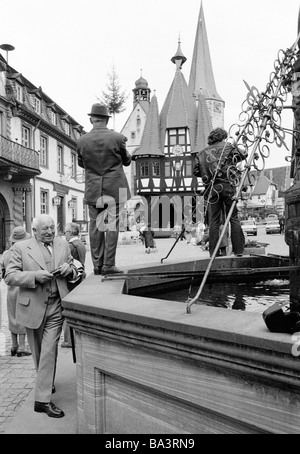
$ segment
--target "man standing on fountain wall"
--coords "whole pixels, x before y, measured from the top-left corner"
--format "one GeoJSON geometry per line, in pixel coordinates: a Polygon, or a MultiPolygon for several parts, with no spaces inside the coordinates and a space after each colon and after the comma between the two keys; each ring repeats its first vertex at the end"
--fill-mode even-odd
{"type": "Polygon", "coordinates": [[[92,106],[91,113],[88,114],[93,127],[91,131],[80,138],[77,143],[78,165],[85,169],[85,200],[89,208],[89,216],[90,220],[89,231],[91,255],[94,268],[94,275],[119,274],[123,272],[115,266],[115,259],[118,240],[120,215],[130,195],[129,186],[122,166],[129,166],[131,162],[131,156],[126,147],[126,137],[121,134],[107,128],[107,124],[110,117],[107,106],[97,103],[92,106]]]}
{"type": "MultiPolygon", "coordinates": [[[[194,169],[194,176],[201,177],[205,188],[205,195],[210,215],[209,218],[209,252],[211,257],[219,240],[221,221],[221,214],[225,208],[226,218],[231,207],[235,193],[235,189],[228,179],[227,171],[229,166],[236,165],[247,157],[241,151],[230,143],[226,143],[227,136],[227,132],[220,128],[216,128],[208,135],[208,146],[197,154],[194,169]]],[[[230,220],[231,230],[232,252],[236,255],[242,255],[244,250],[245,240],[238,215],[237,207],[235,206],[230,220]]]]}

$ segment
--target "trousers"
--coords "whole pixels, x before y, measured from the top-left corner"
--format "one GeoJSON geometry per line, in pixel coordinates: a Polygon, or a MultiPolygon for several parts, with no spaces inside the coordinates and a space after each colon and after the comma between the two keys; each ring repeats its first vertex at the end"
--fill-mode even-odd
{"type": "Polygon", "coordinates": [[[53,301],[49,299],[49,303],[46,308],[45,315],[41,326],[37,329],[32,329],[26,328],[27,337],[30,348],[37,373],[37,378],[35,390],[35,400],[39,402],[44,402],[46,403],[51,401],[52,389],[55,377],[56,369],[58,346],[59,341],[62,330],[63,320],[60,297],[58,295],[53,301]]]}
{"type": "MultiPolygon", "coordinates": [[[[227,217],[233,203],[234,189],[229,183],[223,182],[221,183],[215,182],[209,202],[210,213],[209,228],[209,249],[210,255],[212,255],[219,239],[221,222],[222,222],[222,213],[224,213],[224,208],[226,217],[227,217]]],[[[237,207],[235,206],[230,219],[232,250],[233,254],[242,254],[244,250],[245,240],[238,215],[237,207]]]]}
{"type": "Polygon", "coordinates": [[[109,207],[99,208],[95,206],[89,206],[89,215],[90,219],[89,228],[89,235],[91,256],[94,268],[101,267],[105,265],[111,266],[115,265],[115,260],[118,241],[119,231],[120,214],[126,203],[116,203],[114,207],[109,207]]]}

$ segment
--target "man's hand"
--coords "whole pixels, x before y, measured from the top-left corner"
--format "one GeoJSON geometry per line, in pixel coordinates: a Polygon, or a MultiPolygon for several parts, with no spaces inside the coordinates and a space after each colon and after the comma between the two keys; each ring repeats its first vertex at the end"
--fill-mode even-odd
{"type": "Polygon", "coordinates": [[[72,269],[69,264],[65,262],[66,263],[64,263],[58,267],[58,270],[60,270],[60,273],[56,276],[59,277],[63,277],[63,278],[67,276],[71,273],[72,273],[72,269]]]}
{"type": "Polygon", "coordinates": [[[38,271],[37,271],[35,276],[35,280],[40,283],[44,283],[50,281],[53,277],[53,275],[47,271],[45,270],[40,270],[38,271]]]}

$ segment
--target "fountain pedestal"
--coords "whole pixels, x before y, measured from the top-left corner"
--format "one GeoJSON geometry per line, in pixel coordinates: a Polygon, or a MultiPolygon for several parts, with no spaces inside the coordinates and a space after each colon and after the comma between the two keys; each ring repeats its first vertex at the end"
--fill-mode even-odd
{"type": "Polygon", "coordinates": [[[204,306],[194,305],[191,314],[186,314],[186,304],[124,294],[124,281],[102,281],[100,276],[91,275],[63,300],[64,311],[67,321],[76,333],[78,417],[78,434],[217,434],[300,433],[300,369],[298,343],[289,335],[268,332],[260,314],[242,312],[204,306]]]}

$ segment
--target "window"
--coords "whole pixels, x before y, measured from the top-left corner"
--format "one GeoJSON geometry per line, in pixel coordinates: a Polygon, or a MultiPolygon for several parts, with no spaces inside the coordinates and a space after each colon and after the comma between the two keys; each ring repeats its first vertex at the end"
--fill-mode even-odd
{"type": "Polygon", "coordinates": [[[88,221],[88,214],[87,205],[85,204],[83,204],[83,220],[88,221]]]}
{"type": "Polygon", "coordinates": [[[73,205],[71,211],[72,209],[72,220],[76,220],[77,218],[77,199],[74,197],[72,197],[72,199],[73,205]]]}
{"type": "Polygon", "coordinates": [[[63,147],[59,145],[57,147],[57,172],[61,174],[63,174],[63,147]]]}
{"type": "Polygon", "coordinates": [[[192,161],[188,160],[187,160],[185,164],[185,176],[188,177],[194,176],[193,175],[192,168],[192,161]]]}
{"type": "Polygon", "coordinates": [[[41,136],[40,139],[40,165],[44,167],[48,167],[48,145],[47,138],[43,136],[41,136]]]}
{"type": "Polygon", "coordinates": [[[154,176],[159,177],[160,175],[160,165],[159,161],[154,161],[152,164],[152,172],[154,178],[154,176]]]}
{"type": "Polygon", "coordinates": [[[40,195],[40,210],[41,214],[48,214],[49,210],[49,195],[48,191],[42,189],[40,195]]]}
{"type": "Polygon", "coordinates": [[[64,122],[64,130],[67,135],[70,135],[70,124],[65,121],[64,122]]]}
{"type": "Polygon", "coordinates": [[[183,128],[175,128],[173,129],[169,129],[168,132],[168,147],[170,153],[175,145],[181,145],[186,152],[188,144],[187,141],[187,129],[183,128]]]}
{"type": "Polygon", "coordinates": [[[38,114],[42,113],[41,112],[41,100],[39,98],[35,97],[34,98],[34,111],[38,114]]]}
{"type": "Polygon", "coordinates": [[[140,166],[140,171],[141,177],[148,177],[149,175],[149,166],[148,162],[142,162],[140,166]]]}
{"type": "Polygon", "coordinates": [[[135,139],[136,134],[134,133],[136,132],[131,132],[131,138],[134,139],[135,139]]]}
{"type": "Polygon", "coordinates": [[[18,102],[22,103],[24,102],[23,93],[23,87],[17,83],[16,84],[16,97],[18,102]]]}
{"type": "Polygon", "coordinates": [[[165,177],[167,178],[171,177],[171,163],[169,162],[165,162],[165,177]]]}
{"type": "Polygon", "coordinates": [[[73,152],[71,152],[71,174],[72,178],[75,178],[77,173],[76,166],[76,154],[73,152]]]}
{"type": "Polygon", "coordinates": [[[51,109],[50,112],[51,123],[54,125],[58,124],[57,123],[56,118],[56,112],[51,109]]]}
{"type": "Polygon", "coordinates": [[[24,126],[22,126],[22,145],[25,147],[30,148],[30,129],[24,126]]]}

